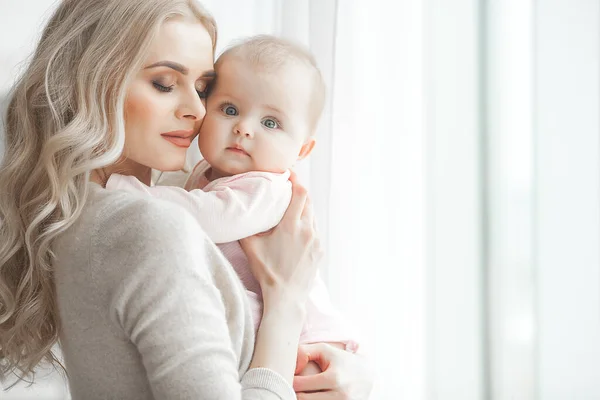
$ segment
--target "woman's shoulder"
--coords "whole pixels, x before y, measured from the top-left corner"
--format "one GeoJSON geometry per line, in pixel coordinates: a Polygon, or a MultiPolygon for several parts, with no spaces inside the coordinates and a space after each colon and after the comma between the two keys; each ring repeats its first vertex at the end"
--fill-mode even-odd
{"type": "Polygon", "coordinates": [[[141,194],[107,190],[96,184],[92,184],[83,211],[73,225],[57,238],[55,247],[63,269],[78,268],[76,264],[88,264],[89,274],[99,267],[105,269],[125,263],[135,264],[135,260],[140,262],[146,259],[157,258],[164,249],[178,249],[185,252],[196,252],[199,240],[206,236],[202,229],[183,207],[173,203],[141,194]]]}
{"type": "Polygon", "coordinates": [[[57,258],[57,270],[59,280],[69,281],[76,279],[85,285],[93,283],[92,291],[102,291],[119,286],[121,282],[149,274],[159,278],[166,274],[173,273],[186,275],[189,269],[195,268],[207,279],[214,273],[214,267],[209,266],[214,249],[201,228],[186,210],[176,204],[152,197],[120,191],[110,191],[96,185],[91,188],[84,210],[76,222],[55,241],[55,251],[57,258]]]}
{"type": "Polygon", "coordinates": [[[84,211],[83,220],[92,225],[98,230],[97,234],[104,232],[111,232],[120,236],[126,232],[134,232],[134,237],[140,240],[149,239],[146,237],[156,235],[168,241],[174,231],[186,230],[201,231],[200,227],[184,208],[174,203],[142,194],[107,190],[97,185],[93,185],[84,211]]]}

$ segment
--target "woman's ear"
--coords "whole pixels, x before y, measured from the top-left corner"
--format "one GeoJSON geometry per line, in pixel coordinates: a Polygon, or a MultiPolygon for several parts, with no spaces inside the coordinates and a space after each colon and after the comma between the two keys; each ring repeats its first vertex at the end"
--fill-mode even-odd
{"type": "Polygon", "coordinates": [[[309,137],[305,142],[302,147],[298,156],[298,161],[302,160],[308,156],[312,151],[314,147],[316,142],[314,138],[313,137],[309,137]]]}

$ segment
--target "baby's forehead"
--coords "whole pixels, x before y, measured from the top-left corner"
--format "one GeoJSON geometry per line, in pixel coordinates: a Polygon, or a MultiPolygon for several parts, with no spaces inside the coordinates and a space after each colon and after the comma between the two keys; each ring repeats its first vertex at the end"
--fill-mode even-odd
{"type": "Polygon", "coordinates": [[[283,64],[273,65],[256,64],[250,60],[245,60],[241,58],[228,57],[220,62],[215,66],[216,78],[216,89],[226,89],[228,92],[233,90],[240,93],[250,90],[257,93],[266,94],[281,94],[281,92],[289,92],[291,97],[300,95],[301,99],[310,96],[310,78],[308,70],[297,63],[292,62],[283,64]]]}
{"type": "Polygon", "coordinates": [[[251,71],[257,74],[269,74],[282,77],[294,76],[299,78],[303,78],[312,74],[311,68],[300,60],[291,59],[282,61],[275,63],[251,59],[240,55],[224,55],[218,59],[215,65],[215,71],[217,75],[225,70],[233,70],[241,68],[251,71]]]}

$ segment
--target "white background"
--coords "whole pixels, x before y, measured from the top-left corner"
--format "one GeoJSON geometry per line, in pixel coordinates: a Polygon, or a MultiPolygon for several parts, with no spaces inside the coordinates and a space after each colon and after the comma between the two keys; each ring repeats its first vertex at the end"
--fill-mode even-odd
{"type": "MultiPolygon", "coordinates": [[[[329,100],[319,134],[317,150],[301,168],[301,175],[310,188],[328,252],[327,268],[323,271],[334,301],[362,331],[364,348],[371,354],[377,378],[372,400],[419,399],[464,400],[476,399],[527,400],[600,399],[600,5],[597,0],[369,0],[215,0],[204,2],[214,13],[220,28],[220,49],[235,37],[262,32],[280,34],[308,45],[316,55],[329,87],[329,100]]],[[[0,94],[7,90],[31,49],[52,0],[2,0],[0,8],[0,94]]],[[[0,393],[0,399],[63,399],[66,395],[57,376],[29,388],[0,393]]]]}

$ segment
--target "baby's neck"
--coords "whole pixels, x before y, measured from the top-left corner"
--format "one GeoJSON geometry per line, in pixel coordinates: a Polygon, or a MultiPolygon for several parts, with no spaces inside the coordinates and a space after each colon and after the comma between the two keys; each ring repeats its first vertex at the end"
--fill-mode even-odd
{"type": "MultiPolygon", "coordinates": [[[[210,182],[214,181],[214,180],[226,177],[230,177],[237,174],[228,173],[220,170],[211,166],[212,167],[208,168],[204,174],[207,180],[210,182]]],[[[286,171],[286,170],[277,171],[271,170],[272,171],[268,171],[260,170],[264,172],[278,173],[282,173],[286,171]]],[[[246,171],[249,172],[251,171],[246,171]]],[[[240,174],[242,173],[241,171],[240,174]]]]}
{"type": "Polygon", "coordinates": [[[211,166],[206,172],[205,175],[207,179],[211,182],[215,180],[220,178],[232,176],[233,175],[219,170],[211,166]]]}

